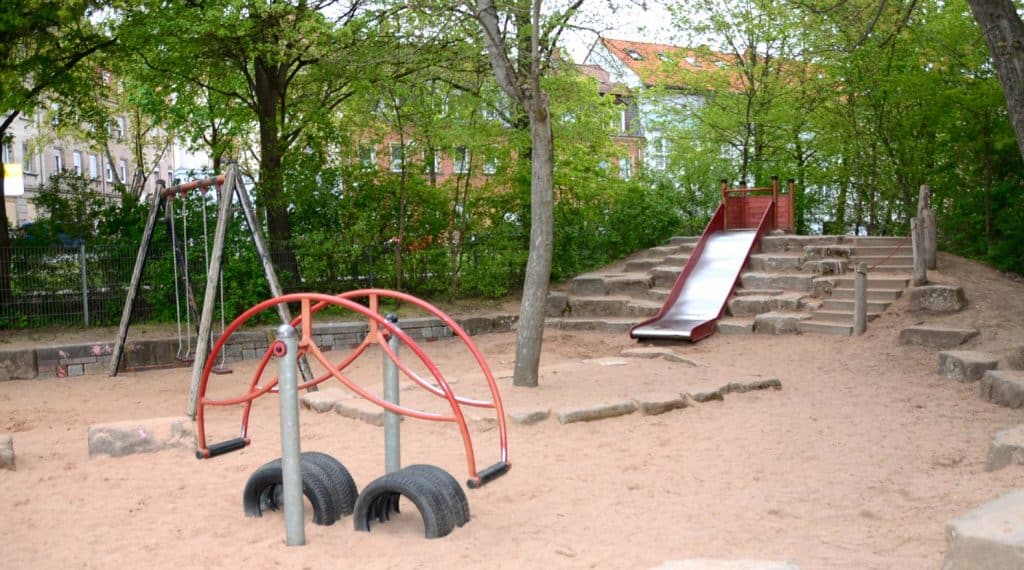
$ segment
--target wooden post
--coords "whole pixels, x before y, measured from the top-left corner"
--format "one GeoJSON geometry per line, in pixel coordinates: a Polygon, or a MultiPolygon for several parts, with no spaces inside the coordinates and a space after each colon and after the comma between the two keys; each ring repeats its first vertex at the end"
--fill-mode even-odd
{"type": "Polygon", "coordinates": [[[727,197],[728,193],[728,182],[725,178],[720,180],[721,196],[721,200],[723,211],[723,229],[729,229],[728,205],[728,201],[727,197]]]}
{"type": "Polygon", "coordinates": [[[772,230],[780,229],[780,225],[779,220],[780,216],[779,201],[779,193],[778,176],[774,174],[771,178],[772,197],[773,219],[773,226],[772,230]]]}
{"type": "Polygon", "coordinates": [[[937,229],[934,211],[930,206],[923,213],[923,220],[925,240],[925,259],[927,269],[937,269],[937,229]]]}
{"type": "Polygon", "coordinates": [[[124,346],[130,323],[130,319],[135,299],[139,289],[141,279],[152,238],[158,212],[163,200],[159,189],[153,193],[153,199],[139,249],[137,255],[133,272],[123,308],[119,329],[112,352],[108,373],[109,376],[116,376],[123,354],[124,346]]]}
{"type": "Polygon", "coordinates": [[[930,207],[931,190],[929,186],[924,184],[920,186],[919,193],[919,199],[917,211],[917,217],[922,217],[925,210],[930,207]]]}
{"type": "Polygon", "coordinates": [[[924,229],[921,218],[916,217],[911,220],[912,245],[913,251],[913,274],[912,285],[916,287],[927,283],[927,279],[925,259],[924,229]]]}
{"type": "Polygon", "coordinates": [[[221,273],[225,238],[230,219],[232,197],[237,173],[237,166],[233,164],[228,166],[224,182],[219,191],[218,217],[207,272],[207,279],[195,357],[193,365],[187,413],[194,420],[196,415],[199,386],[210,348],[210,344],[214,310],[221,273]]]}
{"type": "MultiPolygon", "coordinates": [[[[279,297],[284,294],[274,269],[269,250],[266,244],[259,221],[245,187],[241,176],[236,176],[234,192],[238,197],[243,214],[262,264],[265,276],[268,282],[272,297],[279,297]]],[[[298,366],[304,382],[308,382],[314,378],[306,356],[302,355],[298,360],[298,366]]],[[[283,325],[290,325],[293,317],[286,303],[277,304],[277,310],[283,325]]],[[[317,386],[309,387],[309,391],[317,391],[317,386]]]]}
{"type": "Polygon", "coordinates": [[[852,334],[856,336],[862,335],[866,331],[867,317],[867,267],[865,263],[860,263],[856,266],[855,273],[855,299],[853,329],[852,334]]]}

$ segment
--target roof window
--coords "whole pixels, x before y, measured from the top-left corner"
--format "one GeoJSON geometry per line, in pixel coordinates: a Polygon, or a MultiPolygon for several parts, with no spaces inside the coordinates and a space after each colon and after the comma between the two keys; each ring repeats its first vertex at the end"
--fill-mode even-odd
{"type": "Polygon", "coordinates": [[[691,66],[695,67],[699,64],[697,60],[694,56],[690,55],[685,57],[685,61],[691,66]]]}
{"type": "Polygon", "coordinates": [[[657,58],[663,62],[669,62],[669,57],[663,52],[656,52],[657,58]]]}
{"type": "Polygon", "coordinates": [[[644,56],[636,50],[631,48],[626,48],[624,51],[631,59],[639,61],[643,60],[644,56]]]}

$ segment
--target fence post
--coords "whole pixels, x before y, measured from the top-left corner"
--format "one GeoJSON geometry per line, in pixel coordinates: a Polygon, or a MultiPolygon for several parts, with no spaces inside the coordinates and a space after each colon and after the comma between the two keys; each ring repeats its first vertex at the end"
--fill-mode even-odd
{"type": "Polygon", "coordinates": [[[912,285],[916,287],[921,286],[927,283],[925,256],[924,230],[921,217],[916,217],[911,219],[912,250],[913,248],[913,274],[912,285]]]}
{"type": "Polygon", "coordinates": [[[855,301],[854,310],[853,335],[857,336],[861,335],[866,331],[867,315],[867,266],[863,263],[859,263],[855,269],[855,301]]]}
{"type": "Polygon", "coordinates": [[[89,308],[88,287],[88,278],[86,260],[85,242],[79,243],[79,255],[81,274],[82,297],[83,315],[84,326],[90,326],[89,308]]]}

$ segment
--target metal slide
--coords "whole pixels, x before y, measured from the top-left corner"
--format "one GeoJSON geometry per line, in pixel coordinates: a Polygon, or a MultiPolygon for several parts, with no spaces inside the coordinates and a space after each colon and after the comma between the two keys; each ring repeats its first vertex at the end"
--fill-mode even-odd
{"type": "Polygon", "coordinates": [[[715,324],[749,255],[761,232],[761,228],[729,230],[722,229],[724,214],[721,207],[704,232],[660,312],[654,317],[638,324],[631,329],[630,337],[640,339],[665,339],[698,341],[714,332],[715,324]]]}

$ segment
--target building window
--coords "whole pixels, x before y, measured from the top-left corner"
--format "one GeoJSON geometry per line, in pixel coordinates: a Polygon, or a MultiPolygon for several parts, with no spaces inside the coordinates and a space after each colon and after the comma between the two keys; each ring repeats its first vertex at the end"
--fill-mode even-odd
{"type": "Polygon", "coordinates": [[[632,175],[632,163],[629,157],[620,158],[619,163],[619,175],[621,179],[625,180],[629,180],[632,175]]]}
{"type": "Polygon", "coordinates": [[[97,162],[97,157],[91,154],[88,156],[89,166],[89,178],[93,180],[97,179],[98,175],[97,162]]]}
{"type": "Polygon", "coordinates": [[[661,61],[665,63],[671,62],[668,56],[663,52],[657,52],[656,55],[660,61],[661,61]]]}
{"type": "Polygon", "coordinates": [[[361,144],[358,148],[358,159],[363,166],[369,167],[373,167],[376,162],[375,150],[373,146],[368,144],[361,144]]]}
{"type": "Polygon", "coordinates": [[[684,58],[687,63],[692,67],[697,67],[698,65],[698,61],[695,56],[689,55],[684,58]]]}
{"type": "Polygon", "coordinates": [[[111,163],[109,161],[105,161],[105,170],[106,178],[105,176],[107,182],[113,182],[113,171],[111,163]]]}
{"type": "Polygon", "coordinates": [[[126,165],[126,161],[123,159],[119,159],[119,174],[122,184],[126,183],[127,178],[126,165]]]}
{"type": "Polygon", "coordinates": [[[10,142],[4,142],[0,147],[0,162],[5,164],[10,163],[10,160],[13,153],[10,142]]]}
{"type": "Polygon", "coordinates": [[[455,154],[453,162],[453,173],[462,174],[469,172],[470,160],[470,153],[468,148],[464,147],[457,147],[455,150],[455,154]]]}
{"type": "Polygon", "coordinates": [[[665,139],[659,137],[653,141],[653,143],[651,147],[650,160],[652,168],[656,170],[665,170],[667,166],[668,144],[665,139]]]}
{"type": "Polygon", "coordinates": [[[441,154],[435,150],[425,150],[423,158],[426,172],[429,174],[442,174],[442,165],[441,154]]]}
{"type": "Polygon", "coordinates": [[[34,163],[32,153],[31,155],[29,146],[27,142],[22,142],[22,160],[23,172],[28,173],[34,173],[34,163]]]}
{"type": "Polygon", "coordinates": [[[620,122],[619,120],[620,133],[627,133],[627,113],[625,108],[620,111],[620,122]]]}
{"type": "Polygon", "coordinates": [[[402,143],[390,143],[390,170],[393,172],[401,172],[403,168],[404,151],[402,143]]]}
{"type": "Polygon", "coordinates": [[[495,158],[490,158],[484,162],[483,167],[483,173],[486,175],[493,175],[497,172],[498,166],[498,160],[495,158]]]}
{"type": "Polygon", "coordinates": [[[122,117],[117,117],[115,124],[115,137],[117,141],[123,141],[125,134],[125,119],[122,117]]]}
{"type": "Polygon", "coordinates": [[[75,174],[79,176],[83,175],[83,169],[82,154],[78,151],[73,151],[73,166],[75,174]]]}
{"type": "Polygon", "coordinates": [[[55,151],[53,156],[54,158],[54,162],[55,172],[59,172],[63,170],[63,164],[61,150],[55,151]]]}
{"type": "Polygon", "coordinates": [[[638,61],[642,61],[644,58],[644,56],[636,50],[631,48],[627,48],[623,51],[632,59],[638,61]]]}

